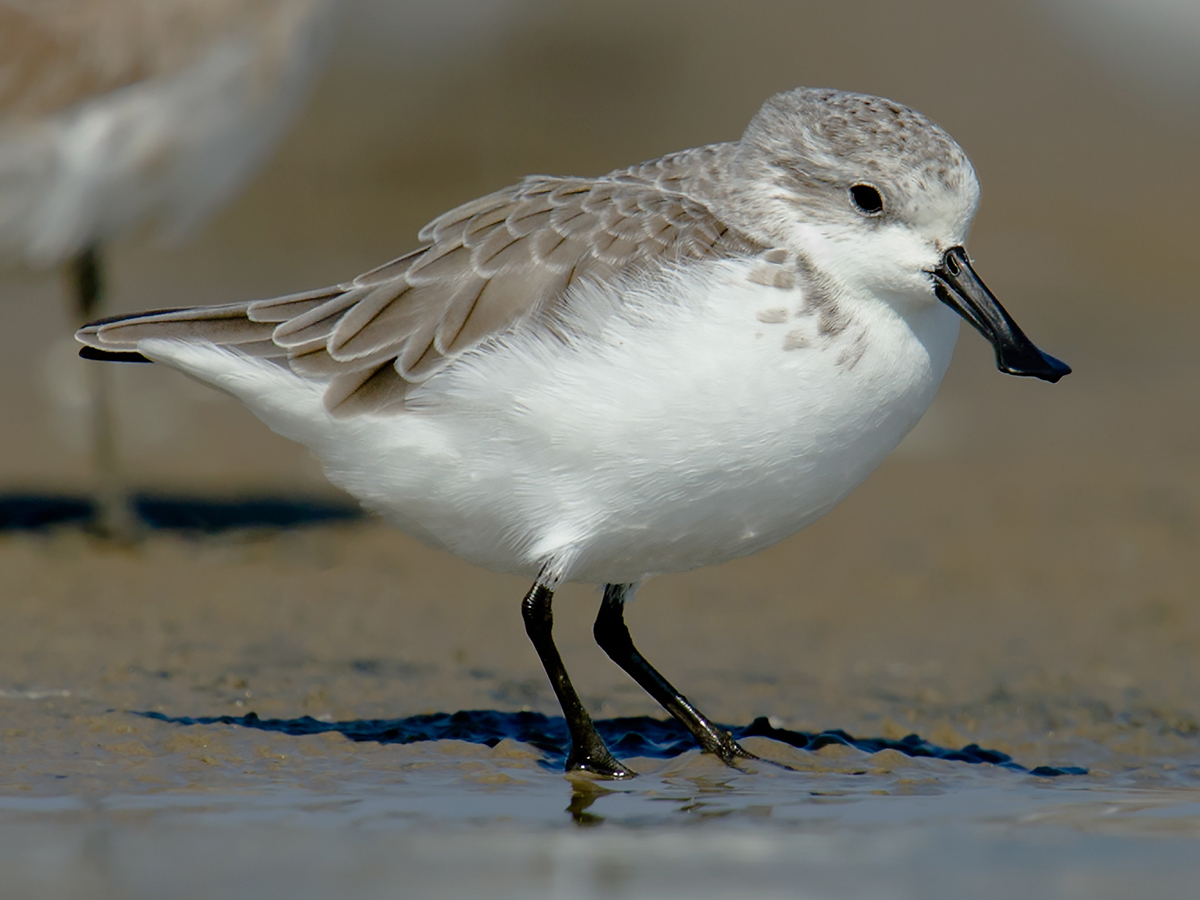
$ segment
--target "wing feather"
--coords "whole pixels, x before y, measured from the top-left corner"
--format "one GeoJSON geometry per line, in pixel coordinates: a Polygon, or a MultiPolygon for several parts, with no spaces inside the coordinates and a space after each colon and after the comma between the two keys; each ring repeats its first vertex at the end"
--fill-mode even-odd
{"type": "Polygon", "coordinates": [[[487,283],[484,279],[476,278],[464,284],[455,292],[447,306],[447,310],[435,340],[435,347],[444,355],[452,355],[462,346],[460,340],[465,324],[473,312],[487,283]]]}
{"type": "Polygon", "coordinates": [[[349,417],[362,412],[379,412],[403,405],[407,384],[396,372],[393,365],[385,363],[377,367],[341,373],[331,380],[323,396],[323,402],[327,410],[338,417],[349,417]]]}
{"type": "Polygon", "coordinates": [[[252,321],[278,323],[287,322],[322,305],[325,301],[342,295],[345,291],[345,286],[337,286],[276,298],[251,302],[247,308],[247,315],[252,321]]]}

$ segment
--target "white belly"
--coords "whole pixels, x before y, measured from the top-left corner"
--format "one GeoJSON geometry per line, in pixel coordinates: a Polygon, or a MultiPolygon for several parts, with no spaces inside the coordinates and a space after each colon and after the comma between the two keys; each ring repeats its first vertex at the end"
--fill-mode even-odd
{"type": "MultiPolygon", "coordinates": [[[[246,386],[263,379],[216,378],[183,366],[241,396],[272,428],[311,446],[333,481],[410,532],[489,569],[534,575],[546,565],[565,580],[625,583],[751,554],[797,531],[827,511],[863,480],[902,439],[929,405],[948,364],[958,329],[958,317],[935,301],[905,319],[879,301],[842,302],[840,327],[823,332],[820,310],[797,313],[805,303],[799,293],[748,283],[742,266],[724,262],[671,278],[682,301],[671,307],[625,291],[618,315],[597,315],[575,328],[592,332],[567,346],[554,338],[514,338],[472,352],[410,395],[412,408],[405,413],[334,420],[320,410],[318,387],[293,385],[291,400],[282,385],[300,380],[280,372],[278,389],[268,398],[246,386]]],[[[598,294],[580,306],[611,308],[598,294]]]]}

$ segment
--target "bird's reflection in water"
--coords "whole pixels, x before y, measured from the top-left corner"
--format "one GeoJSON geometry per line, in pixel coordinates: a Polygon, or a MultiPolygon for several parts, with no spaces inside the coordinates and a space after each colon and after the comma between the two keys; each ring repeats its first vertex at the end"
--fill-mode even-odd
{"type": "Polygon", "coordinates": [[[599,797],[613,792],[602,787],[590,779],[581,777],[570,778],[572,788],[571,799],[565,811],[570,814],[575,825],[582,827],[593,827],[604,823],[604,817],[600,815],[589,811],[599,797]]]}

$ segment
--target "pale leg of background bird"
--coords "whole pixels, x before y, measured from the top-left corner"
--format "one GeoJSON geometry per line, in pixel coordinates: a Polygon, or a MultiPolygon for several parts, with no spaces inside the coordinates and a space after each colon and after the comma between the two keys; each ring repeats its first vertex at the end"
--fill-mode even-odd
{"type": "MultiPolygon", "coordinates": [[[[135,541],[138,531],[138,517],[133,507],[127,483],[121,471],[116,443],[116,432],[109,375],[111,370],[105,366],[86,366],[91,398],[90,445],[93,512],[93,527],[105,537],[124,542],[135,541]]],[[[67,264],[75,303],[75,312],[82,324],[95,319],[102,310],[104,297],[104,274],[99,244],[90,244],[67,264]]]]}

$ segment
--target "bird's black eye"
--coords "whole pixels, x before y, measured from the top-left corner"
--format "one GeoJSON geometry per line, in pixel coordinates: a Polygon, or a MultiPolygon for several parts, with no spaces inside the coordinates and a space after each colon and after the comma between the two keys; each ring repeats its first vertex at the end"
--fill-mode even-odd
{"type": "Polygon", "coordinates": [[[880,215],[883,211],[883,200],[879,190],[868,184],[858,184],[850,187],[850,194],[853,201],[858,210],[866,215],[871,216],[880,215]]]}

